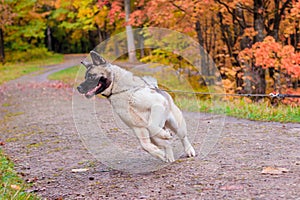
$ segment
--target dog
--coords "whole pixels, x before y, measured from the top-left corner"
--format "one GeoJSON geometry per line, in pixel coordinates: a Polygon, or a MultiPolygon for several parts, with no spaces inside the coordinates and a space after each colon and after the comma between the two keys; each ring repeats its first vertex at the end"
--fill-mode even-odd
{"type": "Polygon", "coordinates": [[[188,157],[195,157],[195,151],[188,138],[187,133],[186,123],[181,111],[174,103],[172,97],[166,92],[159,89],[156,79],[149,77],[141,77],[133,75],[132,73],[108,62],[95,51],[90,51],[91,61],[83,61],[82,63],[86,68],[85,81],[80,84],[77,88],[78,92],[90,98],[98,94],[105,96],[111,103],[114,111],[118,114],[123,122],[134,131],[143,149],[152,155],[166,162],[171,162],[175,161],[171,144],[172,134],[175,133],[180,139],[186,153],[188,157]]]}

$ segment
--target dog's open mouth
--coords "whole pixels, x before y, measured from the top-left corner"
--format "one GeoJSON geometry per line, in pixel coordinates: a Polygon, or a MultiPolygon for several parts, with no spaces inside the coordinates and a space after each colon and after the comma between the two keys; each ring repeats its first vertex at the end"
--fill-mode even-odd
{"type": "Polygon", "coordinates": [[[85,95],[87,98],[92,98],[90,97],[94,96],[98,89],[100,89],[102,85],[100,81],[97,86],[94,88],[88,91],[85,95]]]}

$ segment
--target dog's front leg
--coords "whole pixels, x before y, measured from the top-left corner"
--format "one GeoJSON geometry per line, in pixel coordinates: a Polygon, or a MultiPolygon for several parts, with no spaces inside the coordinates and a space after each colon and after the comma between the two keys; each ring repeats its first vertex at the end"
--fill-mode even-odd
{"type": "Polygon", "coordinates": [[[165,152],[157,147],[157,146],[152,143],[150,137],[149,131],[145,128],[139,128],[135,127],[137,128],[133,128],[134,131],[140,142],[140,143],[144,150],[145,150],[153,156],[158,158],[166,162],[168,162],[167,158],[166,160],[165,152]]]}

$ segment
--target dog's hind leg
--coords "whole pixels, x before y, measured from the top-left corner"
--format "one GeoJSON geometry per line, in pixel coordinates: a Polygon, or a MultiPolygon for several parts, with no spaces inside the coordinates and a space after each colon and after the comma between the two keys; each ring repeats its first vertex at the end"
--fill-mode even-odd
{"type": "Polygon", "coordinates": [[[164,161],[167,162],[169,161],[166,158],[165,152],[157,147],[157,146],[152,143],[150,137],[148,130],[145,128],[139,128],[135,127],[137,128],[133,128],[134,131],[140,142],[140,143],[144,150],[151,154],[153,156],[159,158],[164,161]]]}
{"type": "Polygon", "coordinates": [[[164,125],[165,127],[166,118],[165,111],[166,113],[166,108],[163,106],[159,104],[154,104],[156,105],[152,105],[151,108],[148,125],[148,129],[151,137],[158,137],[162,139],[170,139],[172,138],[171,133],[163,129],[164,125]]]}
{"type": "Polygon", "coordinates": [[[176,113],[177,114],[177,118],[175,120],[175,116],[172,114],[170,114],[166,122],[166,127],[171,129],[171,130],[175,132],[175,134],[179,137],[184,148],[184,150],[188,157],[194,157],[195,155],[195,151],[187,136],[187,132],[186,123],[181,113],[181,111],[178,112],[179,109],[177,108],[174,109],[178,109],[176,113]]]}

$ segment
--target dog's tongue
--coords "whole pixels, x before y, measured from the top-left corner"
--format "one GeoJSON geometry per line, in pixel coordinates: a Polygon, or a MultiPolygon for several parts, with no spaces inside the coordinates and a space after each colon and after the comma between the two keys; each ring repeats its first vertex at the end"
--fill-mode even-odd
{"type": "Polygon", "coordinates": [[[101,87],[101,86],[100,82],[96,87],[86,93],[86,96],[90,96],[94,95],[97,90],[101,87]]]}

